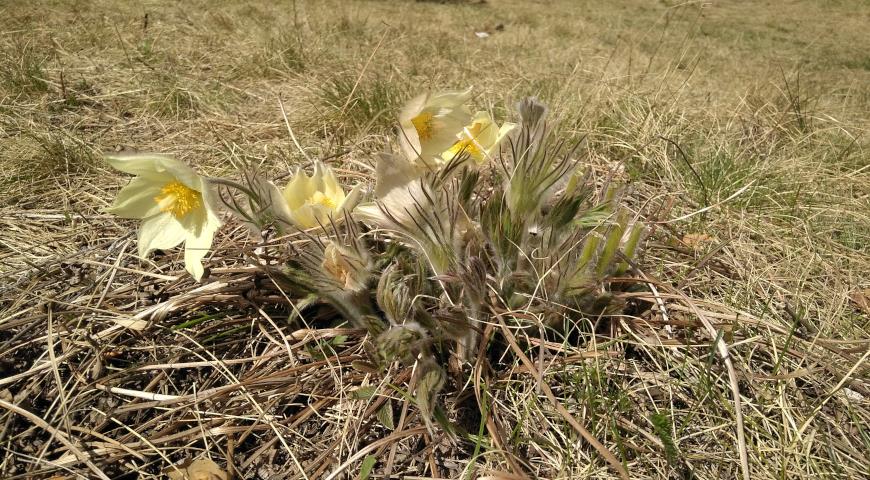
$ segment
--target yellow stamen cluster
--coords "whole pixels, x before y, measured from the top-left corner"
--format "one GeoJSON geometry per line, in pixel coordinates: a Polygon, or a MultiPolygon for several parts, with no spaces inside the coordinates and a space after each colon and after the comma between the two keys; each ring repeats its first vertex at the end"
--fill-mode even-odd
{"type": "Polygon", "coordinates": [[[422,112],[411,119],[411,122],[415,128],[421,141],[429,140],[434,134],[435,127],[433,120],[433,114],[429,112],[422,112]]]}
{"type": "Polygon", "coordinates": [[[483,153],[475,141],[471,139],[464,139],[456,142],[449,150],[449,151],[454,157],[462,152],[468,154],[472,158],[479,161],[479,160],[483,159],[483,153]]]}
{"type": "Polygon", "coordinates": [[[334,199],[324,194],[323,192],[317,191],[311,197],[307,199],[306,203],[313,205],[320,205],[332,210],[336,209],[337,205],[334,199]]]}
{"type": "Polygon", "coordinates": [[[181,219],[193,210],[202,207],[202,194],[178,181],[174,181],[165,185],[161,190],[161,194],[154,197],[154,201],[160,206],[161,211],[170,213],[178,219],[181,219]]]}

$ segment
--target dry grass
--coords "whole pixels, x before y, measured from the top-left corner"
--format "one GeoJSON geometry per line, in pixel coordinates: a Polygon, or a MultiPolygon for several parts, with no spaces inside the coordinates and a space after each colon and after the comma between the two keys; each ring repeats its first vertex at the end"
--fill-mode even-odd
{"type": "Polygon", "coordinates": [[[869,316],[849,296],[870,286],[870,164],[867,138],[870,83],[866,3],[793,1],[787,6],[628,1],[621,5],[504,1],[470,4],[399,1],[161,2],[13,2],[0,7],[0,404],[0,476],[7,478],[152,478],[182,459],[207,455],[242,478],[354,478],[366,453],[377,456],[373,476],[472,478],[508,472],[542,478],[602,478],[616,475],[557,411],[561,405],[621,459],[633,478],[730,478],[740,476],[737,417],[726,368],[715,350],[716,340],[727,342],[738,380],[751,478],[867,478],[870,451],[869,316]],[[588,135],[585,161],[601,169],[619,168],[632,181],[634,204],[657,211],[658,225],[640,265],[653,287],[633,296],[611,339],[595,337],[591,346],[524,338],[541,379],[513,355],[468,385],[451,385],[443,404],[466,436],[428,435],[414,406],[393,387],[408,389],[409,370],[371,373],[354,361],[364,359],[362,332],[331,325],[327,312],[306,312],[304,321],[291,315],[295,301],[245,265],[245,251],[254,247],[241,227],[224,228],[210,262],[212,283],[200,287],[184,275],[176,250],[145,261],[136,258],[133,225],[100,212],[125,180],[102,164],[101,152],[131,149],[172,153],[210,173],[230,173],[233,161],[255,162],[279,175],[304,159],[288,138],[278,101],[284,101],[290,124],[309,156],[364,163],[386,143],[395,110],[409,95],[427,87],[450,88],[469,84],[476,87],[477,105],[505,118],[514,100],[532,93],[552,105],[566,136],[588,135]],[[392,430],[375,415],[388,400],[394,414],[392,430]],[[143,331],[118,327],[117,321],[150,320],[143,331]],[[553,389],[555,404],[541,388],[540,379],[553,389]],[[704,322],[720,332],[711,338],[704,322]]]}

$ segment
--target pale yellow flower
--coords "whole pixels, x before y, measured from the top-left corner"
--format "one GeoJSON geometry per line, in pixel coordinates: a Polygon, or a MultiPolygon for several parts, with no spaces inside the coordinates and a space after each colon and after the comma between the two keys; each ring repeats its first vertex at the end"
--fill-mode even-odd
{"type": "Polygon", "coordinates": [[[107,161],[116,169],[136,176],[119,192],[113,205],[105,210],[125,218],[143,219],[138,234],[138,254],[144,259],[152,250],[173,248],[184,241],[185,247],[185,269],[199,281],[204,273],[202,259],[211,247],[214,234],[221,224],[216,211],[215,202],[207,181],[182,162],[170,157],[154,155],[107,156],[107,161]]]}
{"type": "Polygon", "coordinates": [[[458,136],[459,140],[455,142],[452,146],[441,154],[442,159],[446,162],[451,160],[459,154],[464,153],[479,166],[494,155],[501,141],[517,126],[513,123],[505,123],[500,127],[495,123],[489,113],[480,110],[475,115],[470,125],[466,126],[458,136]]]}
{"type": "Polygon", "coordinates": [[[313,175],[309,176],[299,168],[293,177],[283,190],[282,195],[284,201],[283,205],[279,205],[278,211],[300,228],[305,229],[328,225],[331,219],[341,222],[344,211],[350,211],[355,207],[360,195],[359,186],[354,187],[350,192],[346,194],[332,170],[318,161],[315,165],[313,175]]]}
{"type": "Polygon", "coordinates": [[[457,136],[471,119],[471,114],[464,104],[469,100],[471,89],[461,92],[425,93],[411,100],[403,109],[399,117],[401,131],[399,135],[400,147],[407,159],[418,166],[433,166],[443,151],[456,142],[457,136]]]}

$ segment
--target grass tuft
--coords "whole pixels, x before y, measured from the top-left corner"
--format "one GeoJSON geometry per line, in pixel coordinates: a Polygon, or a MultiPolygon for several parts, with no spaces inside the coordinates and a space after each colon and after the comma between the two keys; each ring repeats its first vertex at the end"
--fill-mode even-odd
{"type": "Polygon", "coordinates": [[[24,40],[19,39],[12,42],[2,44],[2,50],[0,50],[0,62],[4,67],[0,72],[0,85],[7,95],[17,96],[21,95],[25,96],[46,93],[50,88],[44,68],[48,58],[32,44],[24,40]]]}
{"type": "Polygon", "coordinates": [[[400,103],[405,97],[403,89],[387,77],[375,75],[370,78],[359,79],[357,75],[349,74],[337,74],[325,80],[316,93],[327,112],[327,118],[344,128],[364,134],[373,133],[385,133],[394,122],[400,103]]]}

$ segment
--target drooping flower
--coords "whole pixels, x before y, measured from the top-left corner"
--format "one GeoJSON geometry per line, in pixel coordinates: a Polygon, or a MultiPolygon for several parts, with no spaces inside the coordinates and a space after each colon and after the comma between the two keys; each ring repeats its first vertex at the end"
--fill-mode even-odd
{"type": "Polygon", "coordinates": [[[394,155],[384,153],[379,156],[377,164],[377,179],[375,190],[376,201],[360,205],[355,211],[355,216],[361,221],[384,231],[398,241],[419,250],[427,259],[433,270],[438,274],[445,272],[455,255],[454,247],[458,238],[469,229],[467,214],[448,199],[454,197],[454,192],[435,185],[432,178],[418,176],[413,166],[396,159],[394,155]]]}
{"type": "Polygon", "coordinates": [[[457,136],[472,118],[470,112],[464,104],[469,100],[471,93],[469,89],[463,92],[455,92],[425,93],[416,97],[406,104],[399,117],[401,131],[399,135],[400,146],[407,159],[419,167],[431,166],[439,160],[442,152],[456,142],[457,136]]]}
{"type": "Polygon", "coordinates": [[[278,211],[300,228],[306,229],[328,225],[331,219],[340,222],[343,212],[350,211],[355,207],[360,195],[359,186],[354,187],[351,191],[346,194],[332,170],[318,161],[315,165],[313,173],[310,177],[299,168],[293,177],[283,190],[282,195],[284,201],[283,205],[278,205],[278,211]]]}
{"type": "Polygon", "coordinates": [[[171,157],[145,154],[135,155],[109,156],[107,160],[114,168],[136,176],[118,194],[113,205],[105,210],[124,218],[143,219],[138,234],[138,254],[144,259],[152,250],[173,248],[184,241],[185,247],[185,268],[195,279],[200,280],[204,272],[202,260],[212,245],[214,234],[221,224],[208,182],[185,164],[171,157]]]}
{"type": "Polygon", "coordinates": [[[418,225],[419,219],[431,206],[430,200],[433,196],[429,191],[427,184],[420,179],[415,167],[396,155],[382,153],[378,155],[376,167],[375,201],[362,204],[355,210],[355,215],[364,222],[382,229],[395,229],[402,225],[418,225]]]}
{"type": "Polygon", "coordinates": [[[444,161],[449,161],[461,153],[465,153],[478,165],[482,164],[493,156],[501,141],[515,128],[517,124],[506,122],[500,127],[495,123],[489,113],[484,111],[479,111],[475,115],[470,125],[466,126],[458,136],[459,140],[454,143],[451,147],[443,152],[441,156],[444,161]]]}

